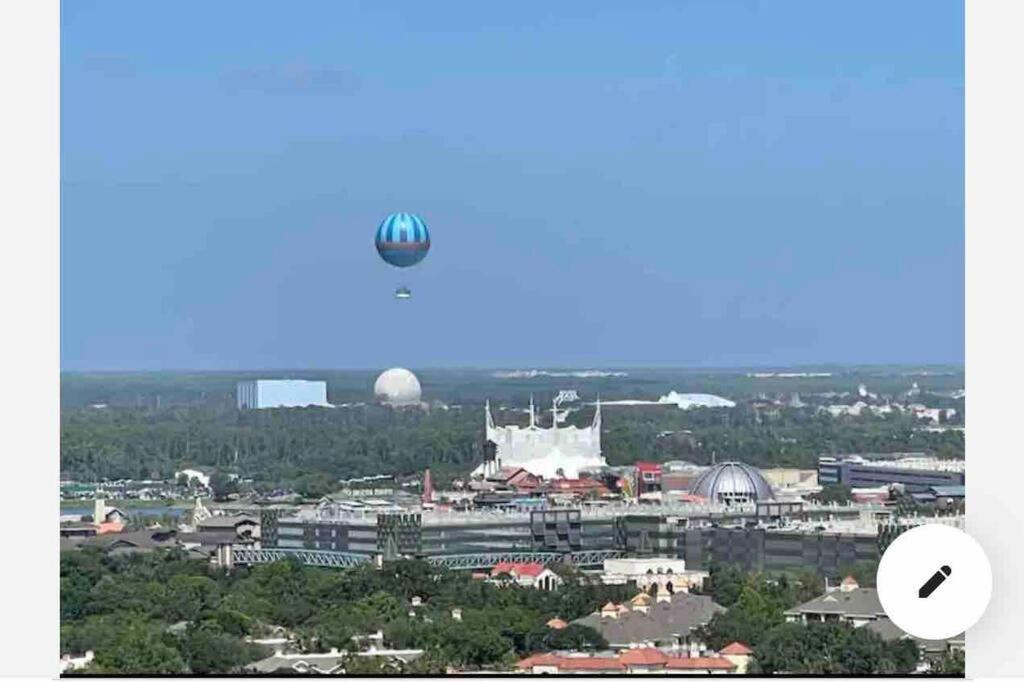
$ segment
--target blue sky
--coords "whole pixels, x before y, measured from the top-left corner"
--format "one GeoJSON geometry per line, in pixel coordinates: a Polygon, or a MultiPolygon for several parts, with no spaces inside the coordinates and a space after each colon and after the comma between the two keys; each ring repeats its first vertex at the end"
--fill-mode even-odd
{"type": "Polygon", "coordinates": [[[62,6],[62,367],[67,370],[204,369],[426,366],[777,365],[825,363],[962,363],[964,354],[963,11],[961,2],[774,0],[503,2],[137,2],[72,0],[62,6]],[[424,263],[403,273],[383,264],[372,246],[377,223],[394,210],[419,213],[430,226],[434,246],[424,263]],[[401,283],[413,287],[413,301],[395,301],[391,293],[401,283]]]}

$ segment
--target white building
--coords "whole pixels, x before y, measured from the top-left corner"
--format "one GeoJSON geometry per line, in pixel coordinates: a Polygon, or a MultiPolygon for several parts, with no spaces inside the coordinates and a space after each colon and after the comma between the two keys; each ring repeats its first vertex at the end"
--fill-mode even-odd
{"type": "Polygon", "coordinates": [[[529,425],[524,428],[514,425],[500,427],[495,425],[488,401],[485,408],[486,438],[497,446],[495,462],[481,464],[472,474],[486,476],[503,467],[520,467],[535,475],[550,479],[561,477],[573,479],[578,478],[580,469],[605,467],[607,462],[601,455],[600,437],[601,423],[601,404],[597,403],[594,417],[590,427],[558,426],[559,416],[556,405],[552,405],[552,426],[546,429],[538,426],[532,398],[529,413],[529,425]]]}
{"type": "Polygon", "coordinates": [[[605,559],[601,580],[605,585],[623,585],[632,582],[642,591],[647,592],[650,587],[655,585],[671,593],[680,592],[688,592],[692,588],[701,588],[709,575],[707,571],[687,570],[685,560],[672,558],[623,558],[619,559],[605,559]]]}
{"type": "Polygon", "coordinates": [[[239,410],[290,407],[300,407],[315,406],[328,407],[326,381],[290,380],[255,380],[239,382],[237,386],[237,405],[239,410]]]}
{"type": "Polygon", "coordinates": [[[500,584],[504,581],[506,576],[513,582],[520,586],[544,590],[553,590],[562,584],[563,580],[559,575],[543,565],[535,562],[529,563],[513,563],[503,562],[494,566],[491,571],[491,582],[500,584]]]}

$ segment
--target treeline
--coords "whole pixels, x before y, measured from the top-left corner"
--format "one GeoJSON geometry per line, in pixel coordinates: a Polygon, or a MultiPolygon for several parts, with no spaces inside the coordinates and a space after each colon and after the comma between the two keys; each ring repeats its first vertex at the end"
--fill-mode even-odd
{"type": "MultiPolygon", "coordinates": [[[[575,625],[559,632],[544,624],[556,616],[567,621],[583,616],[608,600],[621,601],[629,595],[622,586],[579,585],[579,573],[568,567],[555,568],[569,580],[557,591],[548,592],[515,586],[501,587],[471,579],[468,573],[438,572],[422,561],[389,562],[380,572],[369,565],[341,571],[313,568],[288,561],[230,572],[210,571],[206,563],[186,559],[175,550],[110,558],[92,550],[61,554],[61,652],[95,651],[95,661],[88,673],[223,673],[242,670],[270,652],[246,642],[244,637],[270,634],[272,627],[283,627],[295,635],[306,651],[355,650],[353,638],[382,630],[388,647],[424,649],[428,654],[405,673],[443,673],[446,666],[475,668],[513,665],[518,657],[538,650],[602,648],[608,646],[594,629],[575,625]],[[413,596],[421,598],[421,607],[412,607],[413,596]],[[452,609],[461,609],[461,619],[454,618],[452,609]]],[[[348,672],[373,673],[359,668],[378,664],[351,659],[348,672]]]]}
{"type": "MultiPolygon", "coordinates": [[[[317,494],[331,491],[336,479],[382,474],[414,475],[430,466],[438,483],[465,473],[479,462],[484,434],[482,405],[458,409],[396,410],[383,406],[369,405],[346,408],[243,411],[199,408],[135,409],[66,409],[61,416],[61,476],[75,480],[168,479],[185,466],[212,468],[254,479],[259,489],[291,487],[317,494]]],[[[610,465],[622,465],[642,459],[661,461],[681,459],[703,464],[731,459],[762,467],[776,466],[813,467],[822,453],[929,451],[944,457],[964,457],[964,438],[961,432],[924,433],[919,422],[908,416],[834,418],[805,409],[784,409],[768,416],[742,404],[732,409],[696,409],[685,411],[672,407],[605,407],[602,450],[610,465]]],[[[499,424],[527,424],[523,412],[494,410],[499,424]]],[[[592,407],[570,414],[569,423],[584,427],[593,419],[592,407]]]]}
{"type": "MultiPolygon", "coordinates": [[[[481,405],[486,400],[523,406],[533,394],[541,407],[549,407],[552,396],[564,389],[576,389],[585,401],[600,395],[607,400],[631,398],[653,400],[673,390],[682,393],[714,393],[738,401],[763,394],[771,396],[799,393],[805,400],[814,401],[810,394],[826,392],[855,392],[861,382],[879,396],[898,396],[917,382],[922,391],[944,395],[964,387],[963,368],[835,367],[803,369],[833,372],[830,377],[750,377],[742,370],[700,371],[675,368],[630,368],[625,376],[601,377],[544,376],[512,378],[495,377],[492,370],[411,368],[420,379],[425,400],[461,405],[481,405]]],[[[371,401],[374,381],[380,370],[272,370],[237,372],[61,373],[61,402],[65,408],[85,407],[95,404],[135,408],[199,407],[222,410],[236,406],[236,382],[264,378],[287,378],[326,381],[328,400],[335,404],[371,401]]]]}

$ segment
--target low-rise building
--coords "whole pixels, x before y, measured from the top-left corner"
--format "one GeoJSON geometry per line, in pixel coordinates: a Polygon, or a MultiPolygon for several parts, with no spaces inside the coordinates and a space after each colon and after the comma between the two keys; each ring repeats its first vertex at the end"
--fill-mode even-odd
{"type": "Polygon", "coordinates": [[[819,484],[844,484],[854,488],[870,488],[901,483],[909,493],[927,492],[932,486],[960,486],[965,484],[965,460],[946,460],[919,454],[892,454],[887,457],[883,455],[865,455],[823,456],[819,458],[818,471],[819,484]]]}
{"type": "Polygon", "coordinates": [[[248,515],[213,515],[197,523],[197,531],[220,533],[241,540],[254,540],[259,538],[259,519],[248,515]]]}
{"type": "Polygon", "coordinates": [[[786,611],[786,621],[808,623],[845,623],[857,628],[886,617],[875,588],[861,588],[855,579],[847,576],[837,587],[820,596],[786,611]]]}
{"type": "Polygon", "coordinates": [[[964,651],[965,641],[965,634],[960,634],[951,638],[942,640],[930,640],[914,637],[904,631],[897,626],[887,617],[881,617],[863,626],[864,628],[874,633],[886,641],[913,640],[918,645],[921,661],[919,672],[926,672],[930,670],[933,662],[941,660],[946,656],[964,651]]]}
{"type": "Polygon", "coordinates": [[[641,494],[658,491],[662,491],[662,467],[660,463],[648,462],[641,461],[635,463],[637,487],[637,493],[641,494]]]}
{"type": "Polygon", "coordinates": [[[614,654],[603,655],[580,653],[561,654],[547,653],[534,655],[517,662],[517,670],[531,674],[665,674],[673,675],[686,674],[724,674],[737,673],[738,665],[728,657],[713,653],[688,652],[669,654],[653,647],[637,647],[614,654]]]}
{"type": "Polygon", "coordinates": [[[672,558],[623,558],[605,560],[601,577],[604,584],[623,585],[632,582],[640,589],[646,592],[653,587],[664,587],[669,593],[687,592],[692,588],[701,588],[710,574],[705,571],[687,570],[685,560],[672,558]]]}
{"type": "Polygon", "coordinates": [[[724,657],[736,665],[735,674],[746,674],[754,655],[754,651],[747,645],[743,643],[734,641],[723,648],[719,651],[719,655],[724,657]]]}
{"type": "Polygon", "coordinates": [[[671,647],[696,647],[703,650],[697,631],[708,623],[714,615],[726,611],[708,596],[678,592],[670,595],[663,587],[659,587],[656,597],[641,592],[627,603],[619,605],[608,603],[601,610],[576,620],[571,623],[590,627],[599,632],[612,647],[624,648],[646,643],[654,646],[671,647]]]}
{"type": "Polygon", "coordinates": [[[61,551],[85,548],[95,548],[109,555],[120,555],[151,552],[156,549],[178,547],[177,531],[170,529],[157,528],[130,532],[114,533],[84,537],[61,538],[60,547],[61,551]]]}
{"type": "Polygon", "coordinates": [[[504,576],[508,576],[511,581],[521,586],[546,590],[553,590],[562,584],[563,580],[560,576],[540,563],[533,562],[529,563],[514,563],[502,562],[494,566],[491,571],[491,581],[496,582],[501,582],[504,576]]]}

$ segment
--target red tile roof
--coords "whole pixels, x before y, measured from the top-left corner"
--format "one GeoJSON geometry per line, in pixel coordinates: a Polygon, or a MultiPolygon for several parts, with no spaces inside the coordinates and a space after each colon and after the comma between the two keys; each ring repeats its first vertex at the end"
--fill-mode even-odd
{"type": "Polygon", "coordinates": [[[706,656],[704,657],[687,657],[669,658],[665,666],[666,669],[709,670],[732,670],[736,668],[735,664],[724,657],[716,656],[706,656]]]}
{"type": "Polygon", "coordinates": [[[632,665],[656,665],[668,663],[669,658],[659,650],[649,647],[631,649],[619,655],[619,659],[623,664],[632,665]]]}
{"type": "Polygon", "coordinates": [[[542,573],[545,568],[543,564],[537,563],[516,563],[500,562],[494,566],[491,572],[491,576],[494,577],[504,574],[509,574],[513,576],[528,576],[535,577],[542,573]]]}
{"type": "Polygon", "coordinates": [[[567,628],[568,623],[561,619],[556,617],[546,622],[546,626],[552,629],[559,630],[567,628]]]}
{"type": "Polygon", "coordinates": [[[750,647],[743,643],[735,641],[722,648],[719,652],[719,654],[726,655],[752,655],[753,651],[750,647]]]}
{"type": "Polygon", "coordinates": [[[491,576],[494,577],[504,573],[505,574],[511,574],[514,564],[507,562],[499,562],[492,568],[491,572],[491,576]]]}
{"type": "Polygon", "coordinates": [[[538,563],[522,563],[514,566],[514,571],[517,575],[524,576],[530,576],[535,577],[542,573],[545,569],[545,565],[538,563]]]}
{"type": "Polygon", "coordinates": [[[563,658],[557,655],[549,653],[538,653],[521,660],[517,664],[517,668],[528,669],[534,666],[558,666],[563,658]]]}
{"type": "Polygon", "coordinates": [[[542,653],[533,655],[518,662],[516,667],[522,670],[528,670],[538,666],[552,667],[562,671],[597,671],[620,672],[630,667],[655,667],[662,666],[667,670],[711,670],[732,671],[737,666],[724,657],[718,656],[694,657],[669,657],[655,648],[646,647],[627,650],[614,657],[573,656],[562,656],[551,653],[542,653]]]}
{"type": "Polygon", "coordinates": [[[589,670],[612,671],[620,671],[626,667],[619,659],[610,657],[565,657],[560,659],[558,666],[560,670],[570,671],[589,670]]]}

